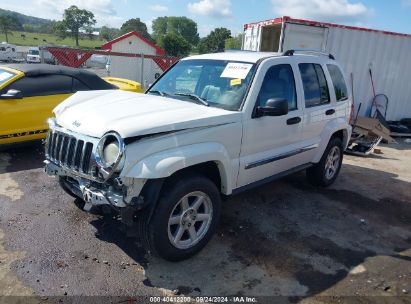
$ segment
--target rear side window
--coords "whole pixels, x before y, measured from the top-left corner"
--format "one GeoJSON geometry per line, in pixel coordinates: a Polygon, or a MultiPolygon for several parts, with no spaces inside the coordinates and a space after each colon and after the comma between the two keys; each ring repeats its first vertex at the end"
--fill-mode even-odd
{"type": "Polygon", "coordinates": [[[346,84],[342,73],[338,66],[331,64],[327,64],[327,67],[331,77],[333,84],[336,96],[336,100],[339,101],[347,100],[348,98],[348,92],[346,84]]]}
{"type": "Polygon", "coordinates": [[[62,94],[67,94],[72,92],[72,77],[61,75],[41,75],[43,76],[29,77],[24,77],[10,84],[6,89],[6,91],[12,89],[21,91],[24,97],[39,96],[51,95],[62,94]]]}
{"type": "Polygon", "coordinates": [[[73,78],[73,85],[72,90],[73,92],[82,91],[86,91],[90,90],[90,88],[82,82],[75,78],[73,78]]]}
{"type": "Polygon", "coordinates": [[[329,103],[330,101],[329,91],[324,73],[320,64],[303,63],[298,65],[299,67],[303,84],[305,99],[305,106],[310,107],[317,106],[329,103]]]}

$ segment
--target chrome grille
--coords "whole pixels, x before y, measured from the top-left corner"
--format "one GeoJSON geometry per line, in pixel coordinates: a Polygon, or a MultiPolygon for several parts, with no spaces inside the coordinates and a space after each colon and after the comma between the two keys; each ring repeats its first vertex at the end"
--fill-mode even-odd
{"type": "Polygon", "coordinates": [[[53,130],[50,129],[47,140],[46,155],[48,159],[61,166],[81,173],[93,175],[91,171],[92,155],[94,144],[85,140],[77,138],[74,136],[53,130]]]}

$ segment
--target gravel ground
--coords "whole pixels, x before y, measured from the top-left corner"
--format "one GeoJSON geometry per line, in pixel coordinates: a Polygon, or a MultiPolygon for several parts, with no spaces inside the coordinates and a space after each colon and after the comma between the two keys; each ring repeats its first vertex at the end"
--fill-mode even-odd
{"type": "MultiPolygon", "coordinates": [[[[34,295],[46,303],[53,296],[92,296],[187,295],[192,297],[208,295],[229,296],[279,296],[283,298],[260,298],[270,303],[273,299],[295,302],[312,303],[347,302],[370,303],[411,303],[411,144],[403,143],[381,147],[382,153],[365,158],[345,156],[343,168],[337,182],[327,189],[314,188],[307,183],[303,173],[296,174],[225,201],[218,233],[202,252],[188,261],[172,263],[151,257],[138,246],[132,231],[128,230],[113,217],[88,214],[78,209],[71,198],[60,189],[56,179],[47,177],[42,168],[42,147],[34,146],[0,152],[0,295],[26,296],[34,295]]],[[[3,298],[6,302],[13,298],[3,298]]]]}

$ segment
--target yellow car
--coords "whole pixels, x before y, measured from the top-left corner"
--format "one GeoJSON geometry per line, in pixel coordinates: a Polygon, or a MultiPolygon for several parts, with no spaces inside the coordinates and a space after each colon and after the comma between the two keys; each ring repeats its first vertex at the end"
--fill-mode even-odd
{"type": "Polygon", "coordinates": [[[142,92],[140,84],[127,79],[115,78],[108,78],[104,80],[95,74],[85,70],[71,68],[63,66],[56,66],[44,64],[33,65],[25,64],[11,64],[13,65],[0,66],[0,147],[3,148],[13,144],[41,139],[46,137],[47,131],[47,118],[53,116],[52,109],[68,97],[77,91],[122,89],[137,92],[142,92]]]}

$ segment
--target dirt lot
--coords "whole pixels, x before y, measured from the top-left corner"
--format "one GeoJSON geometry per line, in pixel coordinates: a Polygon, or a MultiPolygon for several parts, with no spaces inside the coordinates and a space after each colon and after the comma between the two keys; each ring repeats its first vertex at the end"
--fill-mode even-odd
{"type": "Polygon", "coordinates": [[[283,296],[285,298],[265,298],[269,303],[273,299],[309,303],[327,302],[392,303],[411,303],[411,144],[403,143],[382,148],[383,154],[362,158],[346,155],[340,177],[334,185],[327,189],[318,189],[308,185],[302,172],[242,195],[231,198],[224,203],[220,229],[210,244],[196,257],[184,262],[171,263],[151,257],[136,245],[136,239],[116,219],[84,213],[73,204],[73,199],[60,190],[55,179],[47,177],[42,169],[42,147],[23,148],[0,153],[0,295],[37,295],[46,303],[50,296],[95,295],[124,296],[181,294],[190,296],[205,295],[283,296]]]}

